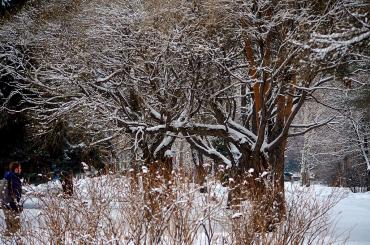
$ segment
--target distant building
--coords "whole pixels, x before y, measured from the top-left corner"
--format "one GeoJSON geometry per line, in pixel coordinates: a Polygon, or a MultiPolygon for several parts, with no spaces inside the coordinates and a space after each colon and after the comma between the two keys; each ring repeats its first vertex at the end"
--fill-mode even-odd
{"type": "Polygon", "coordinates": [[[284,181],[300,181],[301,179],[301,174],[297,172],[293,173],[289,172],[284,172],[284,181]]]}
{"type": "Polygon", "coordinates": [[[292,180],[295,181],[300,181],[301,179],[301,174],[299,173],[293,173],[292,180]]]}
{"type": "Polygon", "coordinates": [[[284,172],[284,181],[292,181],[293,180],[292,177],[293,177],[293,173],[288,172],[284,172]]]}

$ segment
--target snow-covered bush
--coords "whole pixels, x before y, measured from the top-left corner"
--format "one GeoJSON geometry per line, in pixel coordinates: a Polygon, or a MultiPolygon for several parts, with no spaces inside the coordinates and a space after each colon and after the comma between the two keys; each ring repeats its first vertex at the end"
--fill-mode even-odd
{"type": "MultiPolygon", "coordinates": [[[[323,193],[316,197],[313,189],[287,188],[287,210],[285,219],[271,227],[270,231],[263,230],[253,218],[255,209],[250,208],[251,202],[247,200],[243,201],[238,209],[228,209],[227,204],[227,198],[228,190],[210,177],[206,184],[208,193],[199,193],[200,187],[190,182],[188,178],[175,173],[170,186],[159,178],[159,182],[164,184],[153,188],[145,189],[146,173],[140,173],[135,179],[120,175],[109,175],[100,177],[75,180],[75,188],[73,197],[63,196],[61,187],[56,184],[45,185],[27,189],[27,197],[37,198],[37,205],[32,206],[26,202],[25,210],[22,216],[22,229],[17,238],[27,244],[74,244],[78,243],[89,244],[307,244],[329,244],[336,240],[332,233],[333,229],[329,219],[329,211],[341,198],[344,193],[334,190],[329,193],[323,193]]],[[[264,217],[262,212],[258,217],[264,217]]]]}
{"type": "Polygon", "coordinates": [[[260,223],[263,223],[263,213],[259,214],[260,220],[256,221],[253,219],[255,215],[250,208],[230,216],[229,224],[231,224],[230,235],[233,244],[334,244],[347,239],[346,234],[342,234],[342,238],[337,236],[334,231],[335,227],[335,220],[330,214],[331,209],[347,194],[341,189],[335,188],[329,189],[315,190],[315,186],[308,188],[303,188],[297,185],[289,185],[286,188],[287,193],[286,200],[286,215],[282,222],[272,225],[269,231],[261,231],[260,223]]]}

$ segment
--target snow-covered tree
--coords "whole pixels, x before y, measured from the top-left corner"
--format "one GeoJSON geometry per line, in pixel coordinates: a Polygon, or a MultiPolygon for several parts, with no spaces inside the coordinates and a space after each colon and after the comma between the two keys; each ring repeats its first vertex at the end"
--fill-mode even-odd
{"type": "Polygon", "coordinates": [[[271,189],[270,201],[266,208],[266,225],[272,222],[273,217],[281,218],[284,213],[284,195],[283,182],[284,154],[288,136],[301,135],[332,120],[327,118],[303,125],[291,125],[307,98],[315,100],[315,92],[324,89],[333,89],[343,85],[343,66],[361,61],[363,47],[368,47],[370,32],[367,8],[369,4],[364,1],[275,1],[261,0],[244,2],[240,1],[124,1],[120,2],[95,0],[85,4],[76,3],[72,11],[65,11],[53,2],[22,17],[13,29],[2,28],[2,35],[25,45],[31,49],[34,57],[27,72],[20,74],[22,80],[15,85],[32,92],[33,96],[24,94],[23,99],[31,104],[39,119],[47,124],[64,116],[96,133],[96,142],[119,137],[127,133],[133,136],[134,150],[140,149],[147,164],[163,159],[177,137],[184,137],[192,147],[217,162],[226,165],[235,184],[232,193],[239,194],[242,182],[257,200],[271,189]],[[45,13],[44,21],[36,26],[32,21],[40,17],[40,12],[45,13]],[[212,144],[216,140],[221,143],[226,151],[220,151],[212,144]],[[289,135],[291,126],[302,130],[289,135]]]}

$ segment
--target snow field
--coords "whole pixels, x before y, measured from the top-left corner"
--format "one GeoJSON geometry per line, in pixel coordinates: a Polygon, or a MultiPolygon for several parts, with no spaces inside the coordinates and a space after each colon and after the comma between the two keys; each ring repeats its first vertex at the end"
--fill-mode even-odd
{"type": "MultiPolygon", "coordinates": [[[[251,238],[256,244],[277,241],[283,237],[293,243],[294,236],[299,237],[303,244],[309,244],[312,239],[323,244],[370,244],[370,233],[368,229],[370,222],[370,193],[350,193],[347,189],[333,188],[317,185],[305,189],[294,184],[286,183],[286,193],[288,222],[279,225],[275,232],[267,234],[255,234],[250,230],[242,231],[243,226],[252,229],[249,220],[250,203],[246,202],[240,210],[231,210],[226,208],[227,188],[211,181],[207,184],[208,192],[202,195],[194,184],[175,182],[172,187],[171,198],[164,187],[152,189],[153,200],[145,200],[144,192],[141,187],[132,193],[128,179],[118,176],[111,175],[97,178],[88,178],[75,181],[75,197],[65,199],[61,193],[61,186],[59,182],[51,182],[37,186],[26,186],[25,193],[24,211],[22,215],[22,231],[18,240],[12,240],[1,236],[0,244],[16,244],[21,240],[25,244],[48,244],[58,242],[65,244],[73,244],[77,242],[89,244],[140,244],[151,242],[157,244],[233,244],[241,237],[246,238],[250,234],[255,235],[251,238]],[[318,220],[318,222],[307,225],[308,220],[318,220]],[[332,222],[336,226],[329,226],[332,222]],[[293,235],[287,236],[290,231],[293,235]]],[[[1,211],[0,234],[3,234],[5,225],[1,211]]]]}

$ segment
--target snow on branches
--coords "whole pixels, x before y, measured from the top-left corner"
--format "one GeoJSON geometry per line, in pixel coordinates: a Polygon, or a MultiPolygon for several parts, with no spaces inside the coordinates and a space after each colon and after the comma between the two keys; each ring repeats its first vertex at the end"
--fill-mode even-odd
{"type": "MultiPolygon", "coordinates": [[[[21,39],[33,52],[33,65],[24,75],[27,79],[20,85],[38,95],[31,98],[24,97],[45,125],[66,115],[77,124],[82,125],[96,137],[95,141],[117,137],[127,133],[132,135],[135,149],[140,148],[155,158],[166,153],[177,137],[185,137],[190,145],[218,162],[262,172],[281,163],[288,135],[292,122],[306,100],[311,98],[317,89],[338,88],[338,68],[345,64],[359,62],[358,56],[354,59],[354,54],[361,54],[361,46],[369,42],[369,25],[364,1],[338,1],[334,2],[290,1],[277,2],[264,0],[244,2],[236,1],[205,1],[196,5],[186,1],[121,1],[108,1],[103,7],[98,0],[78,5],[71,13],[61,13],[53,18],[43,19],[43,31],[37,31],[31,19],[36,21],[47,8],[34,9],[28,16],[19,15],[17,28],[10,32],[3,26],[1,33],[5,40],[21,39]],[[221,141],[221,148],[214,145],[216,139],[221,141]],[[21,34],[28,28],[27,35],[21,34]]],[[[330,122],[329,118],[306,127],[314,127],[330,122]]]]}

